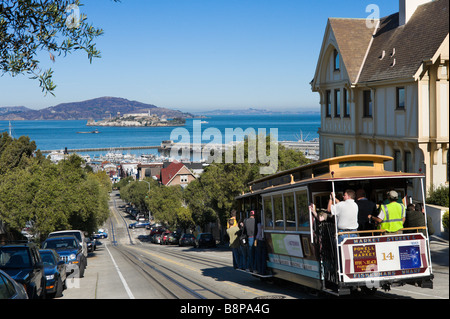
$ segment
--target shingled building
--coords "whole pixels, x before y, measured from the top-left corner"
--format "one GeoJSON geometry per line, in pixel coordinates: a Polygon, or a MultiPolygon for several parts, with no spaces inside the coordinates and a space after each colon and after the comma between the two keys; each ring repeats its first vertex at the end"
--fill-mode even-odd
{"type": "MultiPolygon", "coordinates": [[[[392,156],[395,160],[385,168],[397,171],[426,173],[427,187],[448,183],[449,107],[449,0],[399,0],[399,12],[376,20],[364,19],[329,18],[327,25],[312,85],[312,91],[320,93],[321,114],[320,143],[320,159],[351,154],[380,154],[392,156]]],[[[413,184],[410,195],[421,198],[418,186],[413,184]]]]}

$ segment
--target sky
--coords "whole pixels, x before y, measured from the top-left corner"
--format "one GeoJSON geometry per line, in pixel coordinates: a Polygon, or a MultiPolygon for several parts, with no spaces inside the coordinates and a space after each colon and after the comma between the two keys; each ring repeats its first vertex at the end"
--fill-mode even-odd
{"type": "Polygon", "coordinates": [[[365,18],[374,13],[365,9],[372,4],[378,5],[381,17],[398,12],[398,0],[318,0],[314,1],[294,0],[123,0],[119,3],[109,0],[81,0],[80,12],[87,15],[88,22],[104,30],[104,35],[96,39],[97,47],[102,52],[102,59],[96,59],[90,64],[86,53],[79,51],[66,56],[57,56],[55,62],[50,61],[48,52],[40,53],[41,69],[50,67],[54,70],[53,80],[57,86],[53,96],[42,92],[37,80],[32,80],[26,75],[11,77],[8,73],[0,77],[0,106],[25,106],[35,110],[67,102],[82,101],[105,96],[119,97],[168,108],[191,112],[205,110],[255,108],[273,110],[319,110],[319,94],[311,91],[310,83],[313,79],[328,17],[365,18]]]}

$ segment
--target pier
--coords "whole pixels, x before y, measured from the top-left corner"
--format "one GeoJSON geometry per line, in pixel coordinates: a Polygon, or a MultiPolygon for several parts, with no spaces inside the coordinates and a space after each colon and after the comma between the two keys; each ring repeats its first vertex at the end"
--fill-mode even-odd
{"type": "MultiPolygon", "coordinates": [[[[102,151],[108,151],[115,150],[113,151],[124,150],[132,150],[153,149],[158,149],[162,146],[129,146],[127,147],[113,147],[95,148],[91,148],[71,149],[67,149],[67,152],[72,153],[97,152],[102,151]]],[[[61,150],[41,150],[42,155],[43,154],[48,154],[56,152],[61,152],[61,150]]]]}
{"type": "MultiPolygon", "coordinates": [[[[192,155],[194,153],[201,154],[207,152],[211,153],[212,152],[219,151],[224,152],[235,147],[242,142],[234,142],[227,144],[201,143],[175,143],[172,141],[163,141],[159,146],[134,146],[114,147],[92,148],[67,149],[67,153],[80,153],[93,152],[112,151],[137,150],[156,149],[161,156],[169,156],[173,155],[180,156],[184,153],[188,152],[192,155]]],[[[287,148],[303,152],[308,157],[312,159],[318,159],[319,153],[319,141],[314,140],[312,141],[280,141],[279,144],[283,145],[287,148]]],[[[46,154],[61,152],[61,150],[41,150],[41,153],[46,154]]]]}

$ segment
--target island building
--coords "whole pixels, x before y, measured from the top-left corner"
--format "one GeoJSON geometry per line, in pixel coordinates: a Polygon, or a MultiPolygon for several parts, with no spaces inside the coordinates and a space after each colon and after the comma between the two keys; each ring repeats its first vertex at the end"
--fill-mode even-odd
{"type": "MultiPolygon", "coordinates": [[[[425,173],[427,189],[448,183],[449,177],[448,151],[449,143],[449,0],[399,0],[399,12],[377,19],[329,18],[326,27],[315,73],[311,83],[312,91],[320,94],[321,124],[319,131],[321,159],[350,154],[381,154],[391,156],[395,159],[385,165],[387,170],[425,173]]],[[[408,195],[421,200],[420,185],[412,184],[408,195]]]]}

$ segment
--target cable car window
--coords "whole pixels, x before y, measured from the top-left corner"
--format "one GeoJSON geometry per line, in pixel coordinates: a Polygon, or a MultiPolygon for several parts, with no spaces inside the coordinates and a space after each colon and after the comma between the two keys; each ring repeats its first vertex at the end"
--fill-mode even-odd
{"type": "Polygon", "coordinates": [[[264,198],[264,215],[265,221],[264,219],[265,227],[268,228],[273,228],[274,224],[273,219],[273,217],[272,200],[270,196],[264,198]]]}
{"type": "Polygon", "coordinates": [[[343,161],[345,162],[340,162],[339,165],[340,168],[350,167],[359,166],[365,166],[372,167],[374,166],[374,162],[372,161],[343,161]]]}
{"type": "Polygon", "coordinates": [[[301,190],[303,191],[298,191],[295,193],[296,197],[297,213],[298,214],[297,218],[298,226],[299,228],[304,227],[308,227],[309,229],[309,220],[310,222],[309,214],[308,199],[306,190],[301,190]]]}
{"type": "Polygon", "coordinates": [[[285,212],[286,230],[296,230],[295,210],[294,199],[294,193],[287,193],[289,194],[284,194],[284,204],[285,212]]]}
{"type": "Polygon", "coordinates": [[[284,226],[283,209],[283,205],[282,196],[280,195],[275,195],[277,196],[273,196],[273,207],[275,223],[275,229],[279,229],[284,230],[284,226]]]}

